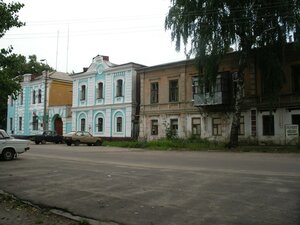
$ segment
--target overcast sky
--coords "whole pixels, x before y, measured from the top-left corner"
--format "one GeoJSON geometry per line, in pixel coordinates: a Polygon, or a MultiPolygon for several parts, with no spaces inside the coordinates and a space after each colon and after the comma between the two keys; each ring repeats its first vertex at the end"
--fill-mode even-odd
{"type": "MultiPolygon", "coordinates": [[[[133,62],[149,66],[186,59],[182,51],[179,53],[175,51],[175,43],[171,42],[170,31],[164,31],[164,21],[170,5],[170,0],[92,0],[78,1],[56,0],[18,0],[25,5],[19,13],[21,21],[26,22],[26,26],[19,28],[12,28],[0,41],[0,48],[6,48],[11,44],[14,49],[14,53],[25,55],[27,57],[35,53],[39,59],[47,59],[48,64],[59,71],[66,72],[81,72],[83,67],[89,66],[93,58],[97,55],[108,55],[111,62],[118,64],[133,62]]],[[[5,0],[6,3],[11,1],[5,0]]]]}

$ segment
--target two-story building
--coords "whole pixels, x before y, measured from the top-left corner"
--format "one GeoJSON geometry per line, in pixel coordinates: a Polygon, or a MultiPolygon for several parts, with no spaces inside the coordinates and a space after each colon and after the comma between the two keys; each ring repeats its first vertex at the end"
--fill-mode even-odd
{"type": "Polygon", "coordinates": [[[72,87],[72,81],[68,74],[59,72],[52,72],[48,74],[46,72],[42,75],[24,74],[21,84],[21,90],[19,94],[15,99],[9,96],[8,101],[7,128],[8,133],[16,135],[33,135],[39,133],[44,130],[56,130],[58,134],[63,134],[71,131],[71,123],[72,87]]]}
{"type": "MultiPolygon", "coordinates": [[[[193,60],[188,60],[160,65],[139,69],[138,73],[140,77],[141,83],[140,124],[140,138],[149,140],[162,138],[166,136],[169,130],[181,138],[187,138],[193,136],[219,141],[228,141],[230,133],[232,119],[233,87],[234,89],[233,78],[234,74],[238,69],[238,61],[236,57],[236,53],[232,52],[227,54],[220,66],[218,76],[214,85],[202,81],[201,76],[195,66],[193,60]],[[210,91],[213,86],[214,94],[210,91]]],[[[286,52],[284,69],[286,81],[272,106],[270,115],[270,103],[269,99],[265,97],[263,83],[265,82],[257,62],[256,52],[253,53],[253,57],[249,58],[247,67],[245,71],[244,84],[244,99],[240,121],[239,135],[239,139],[247,141],[285,144],[295,140],[291,140],[287,138],[287,127],[292,124],[300,125],[300,99],[299,95],[300,85],[300,57],[299,50],[295,50],[292,45],[289,45],[286,52]]]]}
{"type": "Polygon", "coordinates": [[[73,94],[72,117],[72,129],[75,130],[89,131],[91,134],[105,138],[131,138],[138,136],[138,119],[136,116],[138,112],[139,94],[139,79],[135,70],[144,66],[134,63],[129,63],[118,65],[111,63],[108,56],[99,55],[93,58],[91,65],[82,72],[71,75],[73,82],[73,94]]]}

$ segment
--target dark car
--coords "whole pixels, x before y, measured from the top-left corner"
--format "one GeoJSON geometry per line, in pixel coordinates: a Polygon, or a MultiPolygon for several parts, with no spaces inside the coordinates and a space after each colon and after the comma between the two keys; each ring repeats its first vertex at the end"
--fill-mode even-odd
{"type": "Polygon", "coordinates": [[[102,145],[102,140],[100,137],[96,137],[92,136],[89,132],[81,131],[73,131],[65,135],[64,136],[64,142],[69,146],[71,146],[73,143],[76,147],[77,146],[82,143],[90,146],[93,145],[98,146],[102,145]]]}
{"type": "Polygon", "coordinates": [[[37,144],[41,144],[39,143],[45,144],[47,142],[53,142],[57,144],[59,143],[63,143],[63,136],[56,133],[56,131],[45,131],[41,134],[38,134],[31,137],[31,140],[35,142],[37,144]]]}

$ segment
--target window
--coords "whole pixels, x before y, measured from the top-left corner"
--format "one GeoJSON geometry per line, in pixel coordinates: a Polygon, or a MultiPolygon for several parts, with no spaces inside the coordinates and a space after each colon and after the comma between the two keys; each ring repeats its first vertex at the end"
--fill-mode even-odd
{"type": "Polygon", "coordinates": [[[240,124],[238,130],[238,135],[245,135],[245,129],[244,116],[240,116],[240,124]]]}
{"type": "Polygon", "coordinates": [[[85,131],[85,118],[82,118],[80,121],[80,131],[85,131]]]}
{"type": "Polygon", "coordinates": [[[103,132],[103,118],[98,118],[97,123],[98,121],[97,128],[98,133],[99,132],[103,132]]]}
{"type": "Polygon", "coordinates": [[[169,83],[169,102],[177,102],[178,100],[178,80],[170,80],[169,83]]]}
{"type": "Polygon", "coordinates": [[[20,105],[23,105],[24,98],[23,91],[24,90],[21,90],[20,97],[20,105]]]}
{"type": "Polygon", "coordinates": [[[171,119],[170,122],[170,127],[172,134],[172,135],[176,136],[178,133],[178,119],[171,119]]]}
{"type": "Polygon", "coordinates": [[[151,120],[151,135],[158,135],[158,120],[151,120]]]}
{"type": "Polygon", "coordinates": [[[264,115],[262,116],[263,122],[263,135],[266,136],[274,136],[274,115],[264,115]]]}
{"type": "Polygon", "coordinates": [[[122,117],[117,117],[117,132],[122,132],[122,117]]]}
{"type": "Polygon", "coordinates": [[[150,101],[151,104],[158,103],[159,101],[159,86],[158,82],[153,82],[155,83],[151,83],[151,88],[150,86],[151,90],[150,101]]]}
{"type": "Polygon", "coordinates": [[[192,118],[192,134],[195,135],[200,135],[201,133],[201,119],[199,118],[192,118]]]}
{"type": "Polygon", "coordinates": [[[293,92],[296,93],[300,93],[300,65],[296,65],[292,67],[292,74],[293,88],[293,92]]]}
{"type": "Polygon", "coordinates": [[[32,95],[32,104],[35,104],[36,102],[36,92],[37,91],[33,90],[32,95]]]}
{"type": "Polygon", "coordinates": [[[103,97],[103,83],[101,82],[98,83],[97,92],[97,99],[102,99],[103,97]]]}
{"type": "Polygon", "coordinates": [[[36,116],[33,116],[32,121],[32,129],[34,130],[38,130],[38,116],[34,115],[36,116]]]}
{"type": "Polygon", "coordinates": [[[221,119],[219,118],[213,118],[212,121],[212,125],[213,131],[212,129],[213,136],[220,136],[222,135],[221,128],[221,119]]]}
{"type": "Polygon", "coordinates": [[[22,117],[19,117],[19,131],[23,130],[22,129],[22,117]]]}
{"type": "Polygon", "coordinates": [[[116,93],[116,97],[120,97],[123,96],[123,80],[119,79],[118,81],[117,79],[116,93]]]}
{"type": "Polygon", "coordinates": [[[41,89],[39,89],[38,92],[38,103],[41,103],[42,93],[41,94],[41,89]]]}
{"type": "Polygon", "coordinates": [[[80,100],[82,101],[86,100],[86,85],[82,85],[81,87],[80,96],[80,100]]]}
{"type": "Polygon", "coordinates": [[[199,94],[200,89],[199,84],[199,77],[193,77],[192,80],[192,99],[195,99],[195,95],[199,94]]]}

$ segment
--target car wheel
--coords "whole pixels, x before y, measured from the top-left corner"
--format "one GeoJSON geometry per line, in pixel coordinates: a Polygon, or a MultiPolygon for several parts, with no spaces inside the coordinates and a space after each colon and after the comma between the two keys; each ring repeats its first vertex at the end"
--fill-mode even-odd
{"type": "Polygon", "coordinates": [[[70,142],[65,143],[69,146],[71,146],[72,143],[70,142]]]}
{"type": "Polygon", "coordinates": [[[59,141],[55,141],[55,144],[59,144],[59,141]]]}
{"type": "Polygon", "coordinates": [[[35,144],[39,144],[40,142],[39,141],[35,141],[35,144]]]}
{"type": "Polygon", "coordinates": [[[95,146],[100,146],[101,144],[101,143],[98,139],[95,143],[95,146]]]}
{"type": "Polygon", "coordinates": [[[75,146],[79,146],[80,142],[79,140],[76,140],[74,143],[75,146]]]}
{"type": "Polygon", "coordinates": [[[2,152],[2,156],[4,160],[8,161],[13,159],[15,155],[15,151],[12,149],[7,149],[2,152]]]}
{"type": "Polygon", "coordinates": [[[46,141],[44,140],[41,141],[42,144],[46,144],[46,141]]]}
{"type": "Polygon", "coordinates": [[[89,146],[93,145],[89,143],[90,144],[86,144],[89,146]]]}

